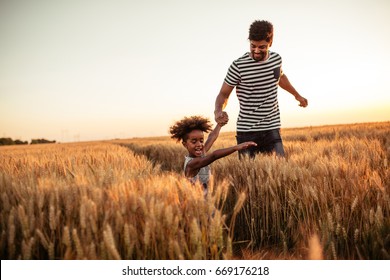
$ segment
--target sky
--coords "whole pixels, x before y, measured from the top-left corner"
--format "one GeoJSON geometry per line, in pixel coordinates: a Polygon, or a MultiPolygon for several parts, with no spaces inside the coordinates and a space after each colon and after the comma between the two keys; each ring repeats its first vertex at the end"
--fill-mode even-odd
{"type": "MultiPolygon", "coordinates": [[[[278,1],[248,0],[233,1],[221,0],[127,0],[0,0],[0,136],[27,141],[37,138],[67,142],[168,135],[169,125],[185,116],[202,115],[208,117],[215,124],[213,115],[215,100],[231,62],[249,51],[248,28],[254,20],[265,19],[274,24],[274,40],[271,50],[282,55],[284,72],[298,92],[310,101],[308,108],[301,108],[291,94],[279,88],[279,99],[282,127],[294,127],[380,121],[390,121],[390,0],[282,0],[278,1]]],[[[231,121],[221,131],[234,131],[239,108],[234,90],[226,108],[231,121]]]]}

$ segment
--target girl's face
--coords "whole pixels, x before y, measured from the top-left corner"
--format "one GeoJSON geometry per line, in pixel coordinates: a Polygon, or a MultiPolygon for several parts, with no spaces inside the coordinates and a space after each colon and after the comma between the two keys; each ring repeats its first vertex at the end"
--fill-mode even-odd
{"type": "Polygon", "coordinates": [[[193,157],[201,157],[204,153],[204,135],[203,131],[199,130],[193,130],[187,134],[187,140],[182,142],[184,147],[188,150],[190,156],[193,157]]]}

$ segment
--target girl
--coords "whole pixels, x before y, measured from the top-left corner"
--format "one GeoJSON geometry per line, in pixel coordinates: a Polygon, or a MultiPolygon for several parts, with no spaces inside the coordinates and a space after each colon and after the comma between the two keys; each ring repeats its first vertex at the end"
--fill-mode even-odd
{"type": "Polygon", "coordinates": [[[238,145],[222,149],[216,150],[209,154],[206,154],[210,149],[213,144],[218,137],[221,127],[228,122],[227,115],[225,112],[223,121],[217,124],[214,130],[211,129],[211,125],[208,119],[200,116],[195,116],[187,117],[175,123],[170,129],[171,138],[181,141],[183,145],[188,151],[188,156],[185,156],[184,171],[185,176],[194,184],[200,182],[204,189],[206,194],[210,176],[210,169],[209,165],[216,160],[231,154],[236,151],[242,150],[252,146],[256,146],[257,144],[253,142],[245,142],[238,145]],[[208,132],[211,131],[205,143],[204,141],[204,132],[208,132]]]}

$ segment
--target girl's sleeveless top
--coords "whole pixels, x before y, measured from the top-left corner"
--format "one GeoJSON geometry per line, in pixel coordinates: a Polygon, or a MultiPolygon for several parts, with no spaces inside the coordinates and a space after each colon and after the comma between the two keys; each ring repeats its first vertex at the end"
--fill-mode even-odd
{"type": "MultiPolygon", "coordinates": [[[[209,181],[211,172],[209,164],[208,166],[202,167],[197,174],[193,177],[189,177],[188,179],[189,179],[191,183],[195,184],[197,181],[201,183],[205,189],[207,188],[209,181]]],[[[194,159],[194,158],[187,156],[185,156],[184,168],[184,172],[185,174],[186,167],[189,162],[194,159]]]]}

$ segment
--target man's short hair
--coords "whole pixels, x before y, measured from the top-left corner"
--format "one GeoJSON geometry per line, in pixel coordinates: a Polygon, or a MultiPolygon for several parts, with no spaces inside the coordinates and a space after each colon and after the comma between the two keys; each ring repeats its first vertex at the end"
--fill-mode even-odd
{"type": "Polygon", "coordinates": [[[251,25],[249,29],[249,35],[248,39],[251,40],[256,41],[260,41],[264,40],[272,44],[273,38],[273,27],[272,23],[269,22],[264,20],[255,20],[251,25]]]}

